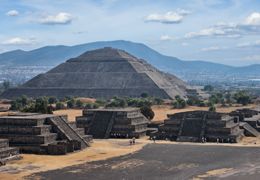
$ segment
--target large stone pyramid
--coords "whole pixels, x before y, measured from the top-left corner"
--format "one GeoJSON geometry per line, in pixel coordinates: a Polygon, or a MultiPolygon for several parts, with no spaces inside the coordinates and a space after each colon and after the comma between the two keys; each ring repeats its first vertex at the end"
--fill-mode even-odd
{"type": "Polygon", "coordinates": [[[77,95],[81,97],[88,97],[92,96],[95,98],[101,97],[106,98],[112,98],[114,94],[120,97],[126,96],[133,97],[139,97],[142,91],[147,91],[151,95],[159,96],[163,98],[170,98],[174,99],[175,95],[179,95],[184,98],[187,98],[192,93],[204,98],[208,95],[192,87],[175,76],[170,74],[163,73],[145,61],[137,58],[124,51],[107,47],[98,50],[88,51],[76,58],[72,58],[54,68],[45,74],[41,74],[32,79],[20,87],[10,89],[2,94],[1,94],[0,98],[6,98],[11,99],[19,97],[23,94],[35,98],[41,96],[55,96],[58,98],[62,98],[68,95],[77,95]]]}

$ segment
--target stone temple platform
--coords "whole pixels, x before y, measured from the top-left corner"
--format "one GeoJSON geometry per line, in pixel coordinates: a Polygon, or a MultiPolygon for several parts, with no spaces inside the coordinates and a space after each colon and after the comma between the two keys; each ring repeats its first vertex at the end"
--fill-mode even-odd
{"type": "Polygon", "coordinates": [[[93,138],[107,138],[111,137],[111,134],[116,134],[118,138],[133,138],[131,137],[139,138],[146,135],[147,129],[147,124],[151,122],[145,117],[137,110],[133,109],[93,109],[89,110],[83,110],[83,116],[76,117],[77,128],[85,128],[85,134],[93,135],[93,138]]]}
{"type": "Polygon", "coordinates": [[[8,139],[11,147],[18,147],[21,153],[51,154],[56,155],[62,155],[76,150],[80,150],[89,146],[89,142],[92,140],[92,136],[86,135],[84,133],[84,129],[76,128],[76,122],[69,122],[66,115],[39,114],[35,113],[18,113],[16,114],[11,114],[7,116],[0,117],[0,138],[4,139],[8,139]]]}
{"type": "Polygon", "coordinates": [[[9,147],[9,140],[7,139],[0,139],[0,166],[4,164],[7,161],[19,158],[20,157],[19,154],[19,148],[15,147],[9,147]]]}
{"type": "Polygon", "coordinates": [[[238,116],[239,118],[240,124],[240,128],[243,129],[244,129],[244,133],[246,136],[250,136],[257,137],[260,135],[260,117],[259,110],[255,110],[249,109],[243,108],[245,109],[239,109],[235,111],[233,111],[228,115],[233,116],[238,116]]]}
{"type": "Polygon", "coordinates": [[[237,116],[234,117],[227,114],[224,114],[206,111],[192,111],[188,112],[177,113],[170,115],[170,118],[164,120],[164,124],[158,126],[158,131],[150,133],[150,137],[156,136],[157,139],[166,139],[166,138],[177,141],[186,142],[201,142],[202,138],[206,138],[210,142],[214,142],[218,139],[216,138],[228,140],[229,138],[229,142],[239,142],[244,136],[244,130],[239,128],[239,120],[237,116]]]}

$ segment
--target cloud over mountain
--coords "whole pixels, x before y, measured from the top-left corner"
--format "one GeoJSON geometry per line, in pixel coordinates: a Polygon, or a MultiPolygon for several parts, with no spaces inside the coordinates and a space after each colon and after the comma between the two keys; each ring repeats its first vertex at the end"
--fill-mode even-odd
{"type": "Polygon", "coordinates": [[[32,37],[27,39],[17,38],[19,37],[7,40],[0,42],[0,44],[5,45],[26,45],[37,44],[38,42],[35,37],[32,37]]]}

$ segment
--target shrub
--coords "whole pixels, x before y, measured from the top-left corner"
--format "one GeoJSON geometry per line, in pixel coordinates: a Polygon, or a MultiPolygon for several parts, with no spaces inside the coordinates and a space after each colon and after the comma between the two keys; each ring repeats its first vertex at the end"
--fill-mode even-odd
{"type": "Polygon", "coordinates": [[[101,105],[107,102],[106,101],[105,99],[101,97],[102,98],[99,98],[94,102],[100,104],[101,105]]]}
{"type": "Polygon", "coordinates": [[[145,91],[144,90],[141,94],[141,97],[146,98],[149,96],[149,93],[145,91]]]}
{"type": "Polygon", "coordinates": [[[180,97],[181,99],[180,95],[176,95],[175,98],[177,101],[180,97]]]}
{"type": "Polygon", "coordinates": [[[44,96],[39,96],[41,97],[36,98],[36,103],[42,104],[40,103],[44,102],[46,104],[50,103],[49,102],[48,97],[44,96]]]}
{"type": "Polygon", "coordinates": [[[154,98],[155,104],[162,105],[164,101],[161,97],[156,97],[154,98]]]}
{"type": "Polygon", "coordinates": [[[197,96],[193,95],[190,95],[188,98],[187,104],[190,105],[199,105],[200,101],[200,100],[197,96]]]}
{"type": "Polygon", "coordinates": [[[57,102],[59,103],[56,103],[56,108],[54,109],[58,110],[61,109],[65,109],[65,105],[61,102],[57,102]]]}
{"type": "Polygon", "coordinates": [[[70,101],[68,100],[74,99],[74,97],[70,95],[66,95],[64,99],[66,100],[64,101],[70,101]]]}
{"type": "Polygon", "coordinates": [[[68,109],[69,108],[73,108],[74,106],[74,101],[75,103],[74,99],[72,99],[68,101],[67,104],[68,109]]]}
{"type": "Polygon", "coordinates": [[[206,105],[206,103],[204,102],[200,102],[199,106],[201,107],[205,107],[206,105]]]}
{"type": "Polygon", "coordinates": [[[145,106],[144,105],[144,101],[143,100],[139,100],[138,104],[136,105],[139,107],[145,106]]]}
{"type": "Polygon", "coordinates": [[[115,95],[114,94],[113,99],[118,99],[118,97],[119,96],[115,95]]]}
{"type": "Polygon", "coordinates": [[[55,108],[50,105],[51,106],[47,106],[43,100],[41,104],[39,103],[33,104],[30,106],[28,106],[28,105],[21,109],[19,110],[22,112],[40,113],[45,114],[53,114],[53,110],[55,110],[55,108]]]}
{"type": "Polygon", "coordinates": [[[204,90],[207,91],[213,91],[214,89],[215,88],[211,85],[206,85],[205,87],[204,85],[204,90]]]}
{"type": "Polygon", "coordinates": [[[79,108],[83,108],[84,106],[84,104],[82,100],[80,99],[79,98],[76,102],[76,106],[79,108]]]}
{"type": "Polygon", "coordinates": [[[154,112],[150,106],[142,106],[140,109],[141,112],[147,119],[152,120],[153,119],[155,114],[154,113],[154,112]]]}
{"type": "Polygon", "coordinates": [[[231,102],[229,105],[230,107],[234,105],[232,104],[231,102]]]}
{"type": "Polygon", "coordinates": [[[119,106],[122,107],[126,107],[127,106],[127,102],[124,98],[120,98],[122,99],[119,99],[119,106]]]}
{"type": "Polygon", "coordinates": [[[207,104],[208,107],[210,107],[214,105],[214,103],[210,101],[208,101],[207,104]]]}
{"type": "Polygon", "coordinates": [[[177,108],[179,106],[179,102],[177,101],[175,101],[171,104],[175,107],[173,108],[177,108]]]}
{"type": "Polygon", "coordinates": [[[53,104],[58,102],[58,99],[54,96],[50,96],[49,99],[49,104],[53,104]]]}
{"type": "Polygon", "coordinates": [[[187,107],[186,106],[186,101],[184,100],[180,102],[180,106],[183,108],[187,107]]]}
{"type": "Polygon", "coordinates": [[[99,108],[99,104],[95,103],[93,106],[94,109],[98,109],[99,108]]]}
{"type": "Polygon", "coordinates": [[[91,103],[87,103],[85,107],[87,109],[92,109],[92,104],[91,103]]]}
{"type": "Polygon", "coordinates": [[[93,98],[92,94],[89,98],[93,98]]]}
{"type": "Polygon", "coordinates": [[[215,106],[211,106],[209,109],[209,111],[211,111],[215,112],[216,111],[216,107],[215,106]]]}
{"type": "Polygon", "coordinates": [[[75,96],[73,97],[75,98],[79,98],[79,96],[77,95],[75,96]]]}

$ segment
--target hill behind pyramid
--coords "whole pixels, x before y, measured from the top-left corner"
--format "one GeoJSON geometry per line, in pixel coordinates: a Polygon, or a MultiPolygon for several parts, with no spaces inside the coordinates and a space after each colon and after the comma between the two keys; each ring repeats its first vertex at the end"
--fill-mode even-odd
{"type": "Polygon", "coordinates": [[[108,47],[100,49],[86,52],[76,58],[72,58],[61,64],[44,74],[41,74],[32,79],[20,87],[10,89],[0,95],[1,98],[6,98],[11,99],[19,97],[24,94],[34,98],[41,96],[55,96],[60,99],[68,95],[87,97],[92,96],[95,98],[101,97],[106,98],[112,98],[114,94],[120,97],[126,96],[133,97],[139,97],[142,91],[147,91],[151,95],[159,96],[163,98],[174,98],[177,94],[186,99],[191,94],[197,95],[204,99],[208,95],[192,87],[175,76],[173,75],[164,73],[147,63],[145,60],[139,59],[128,53],[122,50],[121,50],[108,47]]]}

